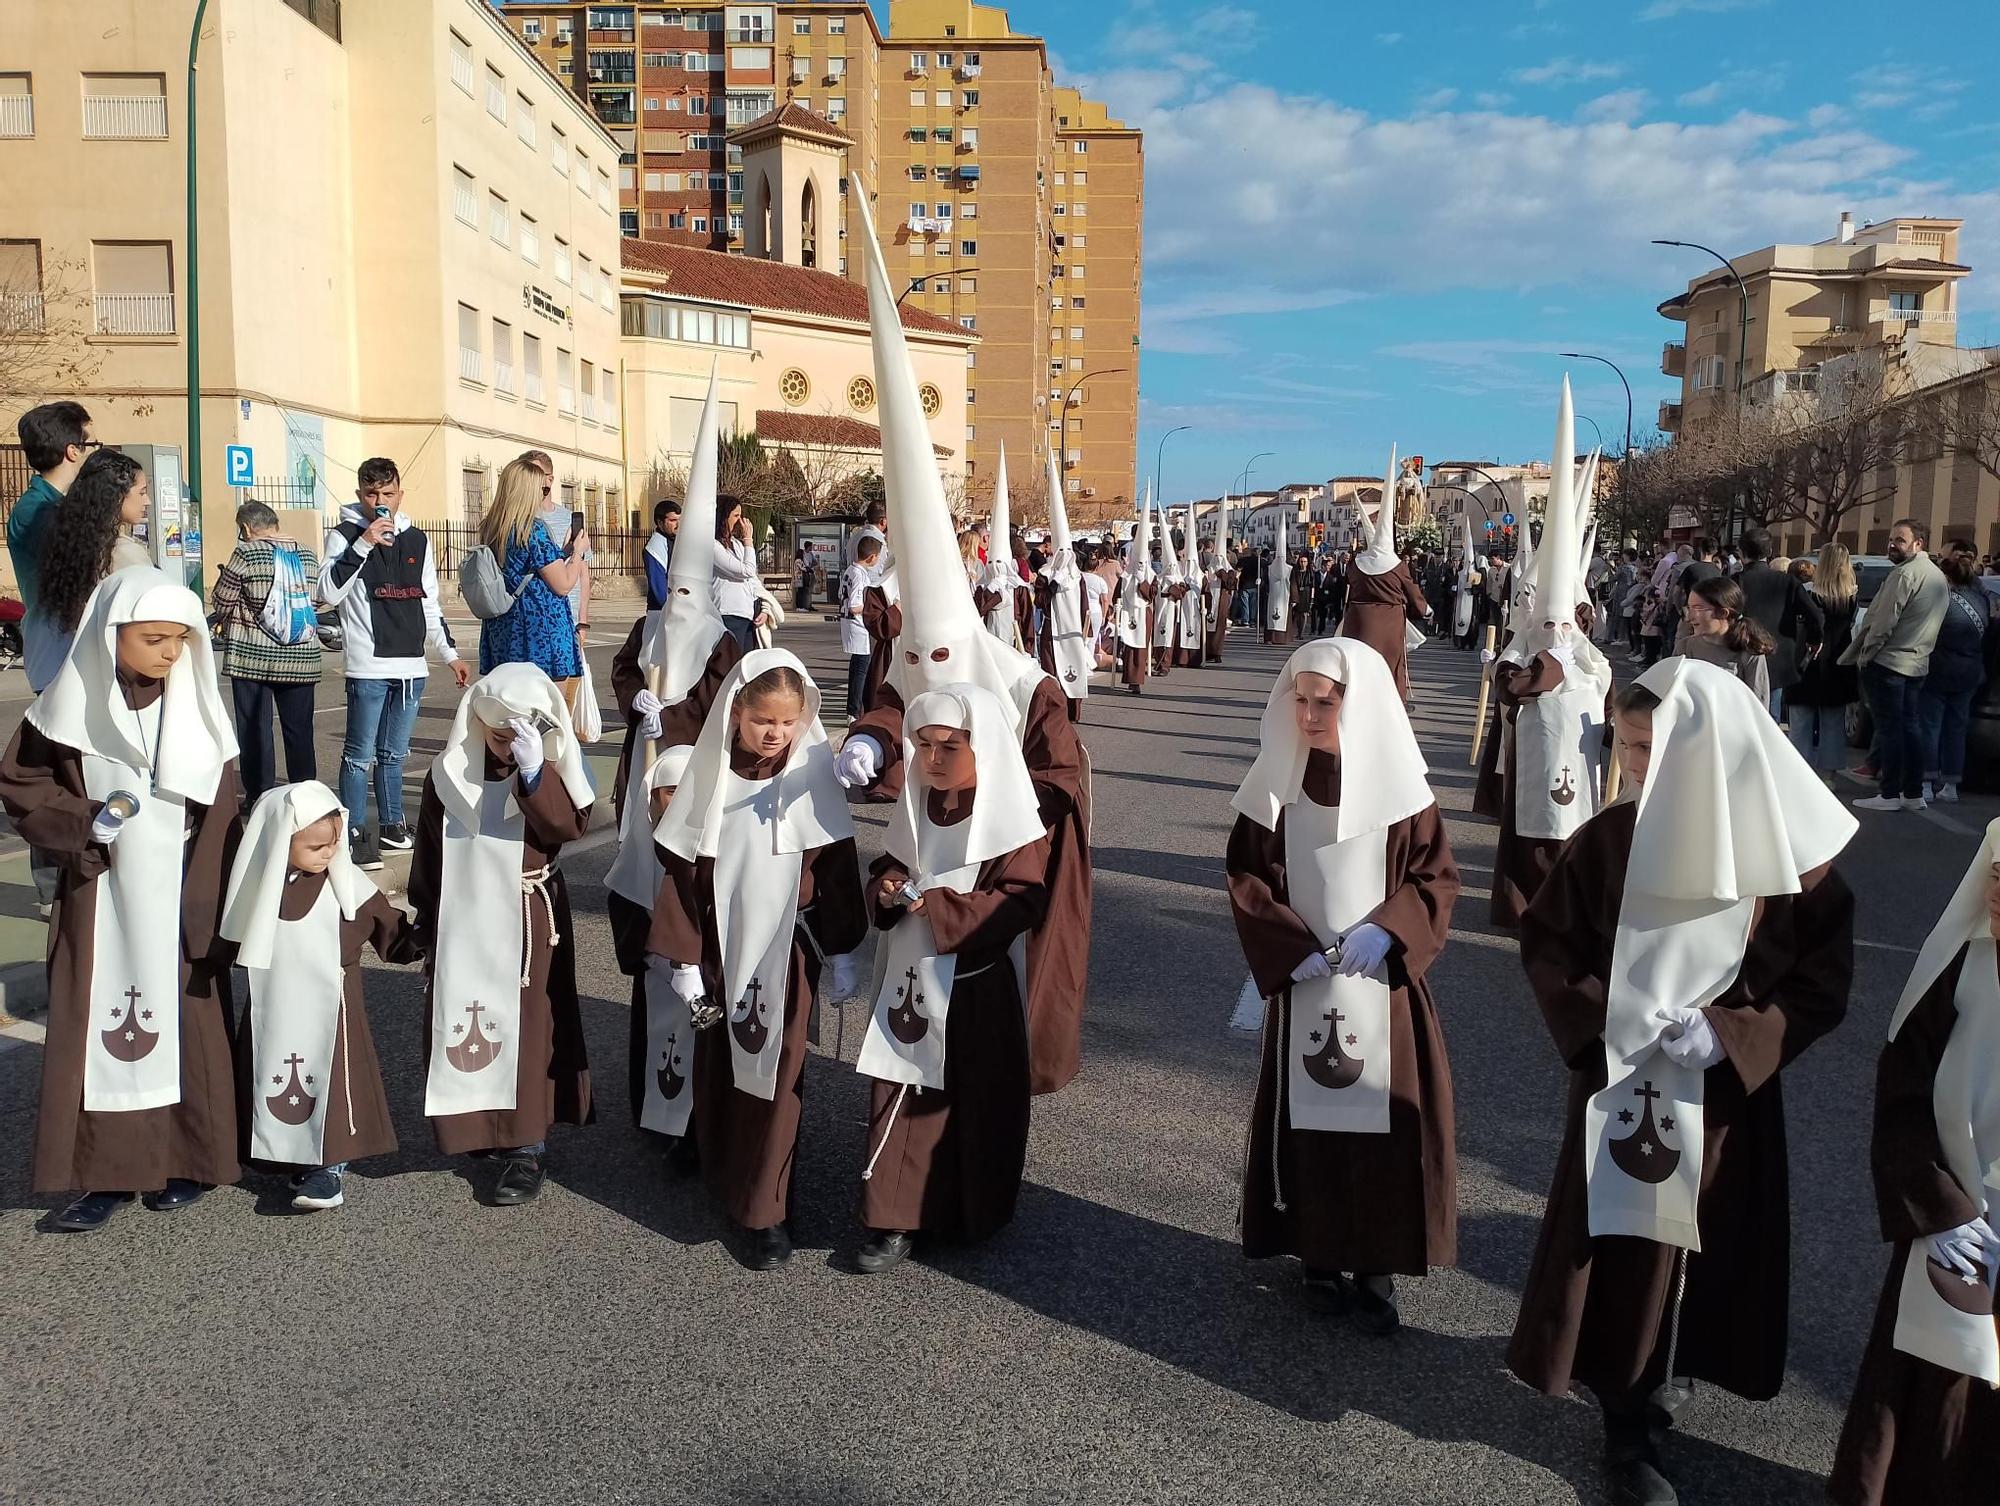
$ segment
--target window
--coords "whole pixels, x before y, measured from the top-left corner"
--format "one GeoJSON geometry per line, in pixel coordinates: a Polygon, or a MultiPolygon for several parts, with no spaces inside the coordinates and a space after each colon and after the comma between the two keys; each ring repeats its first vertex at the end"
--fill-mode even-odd
{"type": "Polygon", "coordinates": [[[1076,234],[1070,237],[1071,246],[1080,251],[1087,245],[1087,236],[1080,234],[1076,234]]]}
{"type": "Polygon", "coordinates": [[[910,103],[912,107],[921,109],[927,105],[929,99],[925,90],[911,90],[910,95],[910,103]]]}
{"type": "Polygon", "coordinates": [[[775,94],[767,92],[732,92],[728,93],[726,106],[728,123],[733,126],[748,124],[770,113],[776,106],[775,94]]]}
{"type": "Polygon", "coordinates": [[[490,237],[495,242],[504,246],[511,244],[511,218],[507,201],[502,196],[489,191],[488,204],[488,220],[490,237]]]}
{"type": "Polygon", "coordinates": [[[561,128],[552,126],[551,149],[551,162],[556,174],[567,177],[569,170],[569,155],[566,135],[561,128]]]}
{"type": "Polygon", "coordinates": [[[648,170],[644,175],[644,187],[647,192],[661,192],[666,191],[666,173],[648,170]]]}
{"type": "Polygon", "coordinates": [[[980,102],[980,91],[976,89],[968,89],[961,92],[962,105],[966,108],[973,108],[978,106],[980,102]]]}
{"type": "Polygon", "coordinates": [[[566,415],[575,413],[575,396],[570,352],[559,347],[556,353],[555,364],[559,411],[566,415]]]}
{"type": "Polygon", "coordinates": [[[846,35],[846,18],[837,17],[828,19],[828,35],[846,35]]]}
{"type": "Polygon", "coordinates": [[[454,216],[462,223],[476,228],[478,221],[476,196],[473,176],[462,168],[454,167],[454,216]]]}
{"type": "Polygon", "coordinates": [[[947,143],[952,141],[954,132],[952,127],[934,127],[931,134],[935,141],[947,143]]]}
{"type": "Polygon", "coordinates": [[[809,36],[812,32],[812,24],[810,18],[794,18],[792,26],[792,34],[796,36],[809,36]]]}
{"type": "Polygon", "coordinates": [[[933,177],[938,181],[950,181],[954,175],[950,166],[940,165],[933,169],[933,177]]]}
{"type": "Polygon", "coordinates": [[[976,316],[961,316],[958,321],[963,328],[968,331],[976,331],[976,316]]]}
{"type": "Polygon", "coordinates": [[[1087,172],[1082,171],[1078,171],[1073,174],[1072,180],[1075,186],[1085,186],[1087,183],[1087,172]]]}
{"type": "Polygon", "coordinates": [[[31,76],[25,73],[0,74],[0,138],[11,139],[31,138],[34,133],[34,114],[31,76]]]}
{"type": "Polygon", "coordinates": [[[909,55],[910,60],[909,67],[910,72],[920,74],[926,71],[928,60],[927,54],[923,52],[914,52],[909,55]]]}
{"type": "Polygon", "coordinates": [[[41,264],[41,243],[37,240],[0,240],[0,327],[14,334],[24,335],[41,333],[46,329],[41,264]]]}
{"type": "Polygon", "coordinates": [[[470,97],[474,92],[472,47],[468,40],[453,30],[449,36],[451,78],[454,84],[470,97]]]}
{"type": "Polygon", "coordinates": [[[1070,301],[1071,308],[1080,311],[1086,309],[1086,298],[1080,297],[1073,297],[1070,301]]]}
{"type": "Polygon", "coordinates": [[[1083,361],[1081,357],[1071,356],[1068,361],[1068,369],[1074,371],[1080,371],[1083,367],[1083,361]]]}
{"type": "Polygon", "coordinates": [[[844,78],[848,59],[844,57],[834,57],[828,59],[824,76],[830,80],[838,80],[844,78]]]}
{"type": "Polygon", "coordinates": [[[967,201],[960,204],[959,209],[959,218],[964,219],[977,218],[977,201],[967,201]]]}
{"type": "Polygon", "coordinates": [[[906,130],[906,139],[914,143],[922,143],[926,138],[926,133],[924,127],[914,127],[906,130]]]}
{"type": "Polygon", "coordinates": [[[542,19],[537,17],[523,18],[522,25],[522,37],[531,44],[539,42],[543,34],[542,19]]]}
{"type": "Polygon", "coordinates": [[[514,389],[513,344],[511,325],[497,318],[492,321],[492,343],[494,368],[493,387],[497,393],[512,394],[514,389]]]}
{"type": "Polygon", "coordinates": [[[967,148],[976,149],[978,145],[978,128],[964,128],[960,134],[960,139],[967,148]]]}
{"type": "Polygon", "coordinates": [[[730,48],[729,63],[730,68],[741,71],[767,71],[773,67],[773,49],[766,47],[750,47],[738,46],[730,48]]]}
{"type": "Polygon", "coordinates": [[[580,147],[574,150],[572,178],[579,194],[589,198],[591,192],[589,180],[590,165],[587,156],[580,147]]]}
{"type": "Polygon", "coordinates": [[[948,70],[953,67],[954,57],[950,52],[940,52],[935,55],[937,68],[948,70]]]}
{"type": "Polygon", "coordinates": [[[639,211],[635,209],[629,210],[621,209],[618,216],[619,232],[622,237],[635,238],[639,236],[639,211]]]}
{"type": "Polygon", "coordinates": [[[520,248],[523,259],[531,265],[539,265],[540,243],[538,226],[533,217],[524,213],[520,217],[520,248]]]}
{"type": "Polygon", "coordinates": [[[966,392],[966,402],[968,406],[976,405],[976,391],[969,387],[966,392]]]}
{"type": "Polygon", "coordinates": [[[1078,202],[1072,205],[1072,217],[1084,217],[1087,213],[1087,204],[1078,202]]]}
{"type": "Polygon", "coordinates": [[[480,344],[480,321],[478,311],[462,303],[457,306],[459,341],[460,380],[476,383],[483,382],[483,359],[480,344]]]}
{"type": "Polygon", "coordinates": [[[940,294],[949,294],[952,290],[952,284],[950,278],[939,278],[931,286],[931,291],[940,294]]]}
{"type": "Polygon", "coordinates": [[[572,265],[569,245],[560,235],[554,239],[555,255],[555,274],[559,282],[568,285],[572,283],[572,265]]]}
{"type": "Polygon", "coordinates": [[[976,256],[978,252],[978,243],[973,240],[962,240],[959,244],[959,251],[962,256],[976,256]]]}
{"type": "Polygon", "coordinates": [[[522,341],[522,360],[523,394],[528,402],[540,405],[544,400],[541,339],[537,336],[524,331],[522,341]]]}
{"type": "Polygon", "coordinates": [[[913,165],[908,170],[909,177],[914,181],[925,181],[928,176],[927,169],[921,165],[913,165]]]}
{"type": "Polygon", "coordinates": [[[531,100],[525,95],[517,94],[515,100],[515,110],[517,134],[521,141],[532,148],[537,146],[538,142],[535,108],[531,100]]]}
{"type": "Polygon", "coordinates": [[[661,211],[647,211],[644,216],[645,225],[646,229],[659,229],[664,227],[664,217],[661,211]]]}
{"type": "Polygon", "coordinates": [[[1067,206],[1062,203],[1056,203],[1051,206],[1051,215],[1055,217],[1061,217],[1066,215],[1067,211],[1067,206]]]}
{"type": "Polygon", "coordinates": [[[709,192],[718,192],[725,191],[728,186],[728,180],[725,174],[711,173],[706,176],[706,186],[709,192]]]}
{"type": "Polygon", "coordinates": [[[946,219],[951,218],[953,210],[952,204],[948,202],[940,202],[935,204],[934,214],[937,218],[946,219]]]}
{"type": "Polygon", "coordinates": [[[704,216],[695,216],[691,223],[691,227],[694,232],[704,234],[708,233],[708,219],[704,216]]]}
{"type": "Polygon", "coordinates": [[[710,152],[723,150],[727,144],[725,135],[718,133],[696,133],[689,137],[689,149],[698,152],[710,152]]]}
{"type": "Polygon", "coordinates": [[[101,335],[172,335],[176,330],[170,244],[163,242],[92,242],[93,311],[95,332],[101,335]]]}
{"type": "Polygon", "coordinates": [[[600,420],[610,426],[615,426],[618,414],[616,384],[613,371],[608,367],[600,368],[600,420]]]}
{"type": "Polygon", "coordinates": [[[707,94],[696,93],[688,97],[688,111],[693,114],[706,115],[709,108],[707,94]]]}
{"type": "Polygon", "coordinates": [[[581,400],[582,416],[589,421],[597,417],[596,404],[597,400],[596,371],[594,363],[583,359],[579,364],[578,386],[581,400]]]}
{"type": "Polygon", "coordinates": [[[959,292],[964,293],[972,293],[977,291],[977,279],[969,276],[962,276],[959,280],[959,292]]]}
{"type": "Polygon", "coordinates": [[[1893,314],[1914,314],[1920,311],[1921,303],[1921,293],[1913,291],[1892,291],[1888,296],[1889,311],[1893,314]]]}
{"type": "Polygon", "coordinates": [[[166,139],[169,130],[164,74],[87,74],[83,76],[83,136],[87,139],[166,139]]]}
{"type": "Polygon", "coordinates": [[[573,76],[574,70],[574,59],[564,58],[558,62],[558,73],[565,77],[573,76]]]}
{"type": "Polygon", "coordinates": [[[1069,338],[1072,340],[1080,340],[1084,338],[1084,331],[1082,327],[1073,326],[1069,328],[1069,338]]]}
{"type": "Polygon", "coordinates": [[[603,168],[596,171],[597,189],[597,201],[600,207],[607,212],[613,211],[615,207],[610,176],[603,168]]]}
{"type": "Polygon", "coordinates": [[[952,90],[938,90],[935,95],[935,103],[938,108],[949,108],[952,103],[952,90]]]}
{"type": "Polygon", "coordinates": [[[1088,141],[1079,139],[1073,143],[1073,149],[1075,154],[1079,155],[1086,154],[1088,150],[1088,141]]]}
{"type": "Polygon", "coordinates": [[[486,71],[486,83],[485,104],[487,112],[497,120],[504,123],[507,117],[507,91],[504,75],[497,69],[488,64],[486,71]]]}
{"type": "Polygon", "coordinates": [[[913,201],[910,206],[910,217],[916,219],[921,219],[928,216],[928,207],[926,201],[913,201]]]}

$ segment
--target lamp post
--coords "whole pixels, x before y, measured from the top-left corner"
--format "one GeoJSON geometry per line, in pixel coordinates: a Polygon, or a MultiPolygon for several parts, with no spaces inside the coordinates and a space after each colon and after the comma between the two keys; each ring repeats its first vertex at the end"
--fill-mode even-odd
{"type": "Polygon", "coordinates": [[[1598,446],[1601,451],[1604,446],[1604,440],[1601,430],[1596,421],[1586,414],[1578,413],[1575,416],[1591,426],[1598,442],[1598,446]]]}
{"type": "Polygon", "coordinates": [[[1251,457],[1239,474],[1238,478],[1238,496],[1247,501],[1247,482],[1256,462],[1261,459],[1273,456],[1276,452],[1261,452],[1251,457]]]}
{"type": "Polygon", "coordinates": [[[1624,456],[1629,457],[1632,444],[1633,410],[1633,399],[1629,382],[1620,367],[1609,359],[1588,353],[1568,351],[1560,353],[1567,359],[1589,359],[1610,367],[1618,376],[1625,390],[1627,411],[1624,456]]]}
{"type": "Polygon", "coordinates": [[[1156,449],[1156,491],[1163,502],[1164,498],[1163,471],[1162,467],[1164,446],[1167,440],[1177,433],[1192,429],[1194,426],[1190,424],[1183,424],[1170,429],[1163,434],[1156,449]]]}
{"type": "MultiPolygon", "coordinates": [[[[1066,473],[1069,463],[1068,459],[1067,430],[1071,408],[1077,392],[1086,382],[1099,376],[1125,373],[1130,368],[1101,368],[1082,374],[1068,389],[1064,398],[1060,434],[1062,440],[1063,458],[1062,470],[1066,473]]],[[[1064,480],[1065,493],[1069,489],[1066,474],[1064,480]]]]}
{"type": "MultiPolygon", "coordinates": [[[[187,306],[188,461],[184,474],[189,496],[188,514],[183,517],[183,530],[199,531],[203,528],[199,292],[199,249],[197,199],[197,51],[208,0],[198,0],[189,39],[186,134],[185,239],[187,306]]],[[[193,585],[200,592],[199,575],[193,585]]]]}
{"type": "Polygon", "coordinates": [[[1747,362],[1747,338],[1748,304],[1747,286],[1728,257],[1710,247],[1697,243],[1668,239],[1654,239],[1651,244],[1700,250],[1719,261],[1736,284],[1739,295],[1739,338],[1734,389],[1740,407],[1743,386],[1744,367],[1747,362]]]}

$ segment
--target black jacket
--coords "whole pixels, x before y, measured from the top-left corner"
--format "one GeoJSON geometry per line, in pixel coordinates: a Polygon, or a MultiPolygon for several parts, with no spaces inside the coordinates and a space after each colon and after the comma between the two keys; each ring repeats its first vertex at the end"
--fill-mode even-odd
{"type": "Polygon", "coordinates": [[[1768,667],[1772,689],[1785,690],[1798,683],[1808,648],[1819,639],[1823,629],[1823,611],[1816,597],[1794,578],[1761,560],[1747,565],[1737,579],[1745,597],[1745,615],[1762,625],[1777,643],[1768,667]]]}

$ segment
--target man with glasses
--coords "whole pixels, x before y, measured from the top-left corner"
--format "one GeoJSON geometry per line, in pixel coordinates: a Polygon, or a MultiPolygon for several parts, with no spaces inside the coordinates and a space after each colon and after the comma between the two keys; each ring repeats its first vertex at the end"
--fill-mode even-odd
{"type": "Polygon", "coordinates": [[[56,509],[90,452],[103,446],[94,436],[91,416],[80,403],[60,401],[33,408],[22,415],[15,426],[28,463],[36,473],[16,503],[7,520],[6,537],[27,619],[23,623],[23,639],[32,659],[33,644],[27,641],[40,633],[41,621],[35,610],[39,596],[41,562],[56,509]]]}

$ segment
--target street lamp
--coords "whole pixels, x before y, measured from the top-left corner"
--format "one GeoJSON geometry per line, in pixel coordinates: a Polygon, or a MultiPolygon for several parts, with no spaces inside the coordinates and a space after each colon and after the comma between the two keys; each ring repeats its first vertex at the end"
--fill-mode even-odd
{"type": "Polygon", "coordinates": [[[1164,494],[1162,464],[1164,447],[1167,439],[1175,434],[1194,428],[1190,423],[1171,428],[1163,435],[1156,450],[1156,489],[1163,502],[1164,494]]]}
{"type": "MultiPolygon", "coordinates": [[[[187,350],[187,401],[188,455],[183,480],[188,489],[187,513],[182,526],[197,532],[203,527],[202,438],[201,425],[199,227],[197,208],[197,53],[208,0],[198,0],[189,38],[185,207],[187,350]]],[[[203,589],[198,576],[191,584],[198,593],[203,589]]]]}
{"type": "MultiPolygon", "coordinates": [[[[1061,427],[1059,432],[1063,451],[1063,471],[1067,472],[1068,462],[1067,429],[1071,408],[1076,394],[1086,382],[1099,376],[1126,373],[1130,368],[1101,368],[1083,374],[1070,386],[1066,392],[1060,417],[1061,427]]],[[[1068,486],[1066,475],[1063,482],[1066,494],[1068,486]]]]}
{"type": "Polygon", "coordinates": [[[1237,495],[1247,501],[1247,482],[1256,462],[1261,459],[1273,456],[1276,452],[1260,452],[1252,456],[1239,473],[1237,495]]]}
{"type": "Polygon", "coordinates": [[[1620,367],[1609,359],[1588,353],[1568,351],[1560,353],[1567,359],[1589,359],[1608,366],[1616,373],[1625,389],[1627,413],[1624,457],[1629,457],[1632,444],[1633,400],[1629,382],[1620,367]]]}
{"type": "Polygon", "coordinates": [[[1578,413],[1575,416],[1591,426],[1598,442],[1598,446],[1601,451],[1605,445],[1601,430],[1596,421],[1586,414],[1578,413]]]}
{"type": "Polygon", "coordinates": [[[1739,341],[1734,389],[1740,406],[1743,385],[1744,367],[1747,363],[1747,342],[1748,298],[1746,285],[1729,258],[1710,247],[1696,243],[1667,239],[1654,239],[1651,244],[1698,250],[1710,255],[1720,262],[1735,282],[1739,293],[1739,341]]]}

